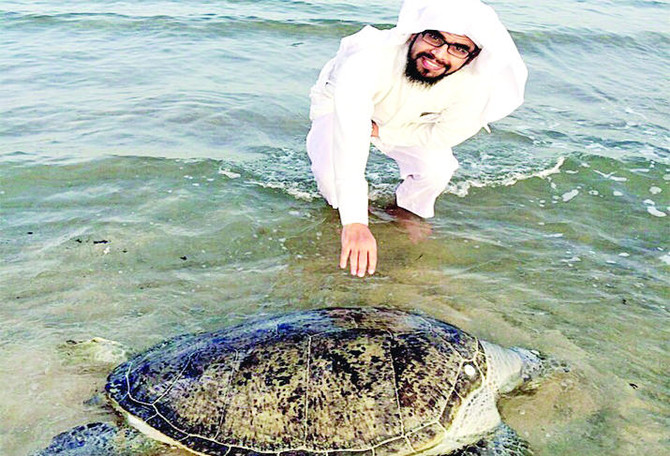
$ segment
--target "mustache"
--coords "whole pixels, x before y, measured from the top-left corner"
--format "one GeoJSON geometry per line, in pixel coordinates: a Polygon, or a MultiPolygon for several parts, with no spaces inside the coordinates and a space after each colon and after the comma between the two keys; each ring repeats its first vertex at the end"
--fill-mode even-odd
{"type": "Polygon", "coordinates": [[[425,52],[421,52],[416,56],[415,61],[416,63],[420,57],[424,57],[430,60],[433,60],[444,66],[446,72],[450,71],[451,65],[442,61],[438,59],[433,55],[429,53],[424,51],[425,52]]]}

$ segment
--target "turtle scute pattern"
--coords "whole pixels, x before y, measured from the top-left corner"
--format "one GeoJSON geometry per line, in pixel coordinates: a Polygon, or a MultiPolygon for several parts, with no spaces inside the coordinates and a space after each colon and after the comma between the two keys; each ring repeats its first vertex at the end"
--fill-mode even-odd
{"type": "Polygon", "coordinates": [[[167,436],[196,451],[209,455],[354,456],[377,456],[410,454],[432,446],[442,439],[463,400],[483,383],[487,368],[483,348],[477,339],[443,322],[395,310],[372,308],[354,309],[336,308],[300,312],[216,332],[171,339],[128,361],[110,374],[107,389],[110,397],[122,408],[167,436]]]}

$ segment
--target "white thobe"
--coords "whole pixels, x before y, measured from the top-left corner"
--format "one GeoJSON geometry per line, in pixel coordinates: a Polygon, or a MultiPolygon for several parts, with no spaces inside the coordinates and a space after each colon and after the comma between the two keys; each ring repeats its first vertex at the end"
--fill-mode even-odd
{"type": "Polygon", "coordinates": [[[489,93],[482,79],[466,66],[430,87],[408,81],[404,73],[407,60],[408,42],[398,40],[398,35],[391,30],[383,31],[368,26],[358,33],[344,39],[336,57],[327,63],[311,91],[312,102],[310,116],[313,122],[307,141],[307,147],[320,191],[332,206],[339,209],[342,224],[367,223],[368,190],[365,172],[371,142],[371,120],[379,126],[379,138],[372,139],[375,146],[398,163],[403,182],[396,191],[397,205],[423,217],[433,217],[435,200],[444,189],[458,165],[451,148],[477,133],[486,123],[482,115],[489,93]]]}

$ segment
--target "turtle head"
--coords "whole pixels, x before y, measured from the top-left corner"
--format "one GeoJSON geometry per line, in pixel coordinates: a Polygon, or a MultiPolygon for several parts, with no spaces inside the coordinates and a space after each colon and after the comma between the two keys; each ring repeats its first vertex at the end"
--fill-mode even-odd
{"type": "Polygon", "coordinates": [[[526,349],[519,347],[513,347],[510,350],[518,355],[521,360],[521,366],[519,374],[520,378],[520,385],[529,385],[536,384],[538,380],[544,378],[547,372],[546,371],[545,362],[547,358],[538,351],[526,349]]]}
{"type": "Polygon", "coordinates": [[[537,388],[540,382],[551,375],[557,372],[568,372],[569,368],[565,363],[540,352],[519,347],[513,347],[509,349],[518,355],[521,361],[521,368],[519,373],[520,379],[520,385],[522,389],[527,391],[537,388]]]}
{"type": "Polygon", "coordinates": [[[565,365],[536,351],[518,347],[507,349],[500,346],[482,341],[491,370],[491,379],[500,393],[507,393],[521,386],[525,390],[531,390],[537,387],[540,381],[557,370],[567,371],[565,365]]]}

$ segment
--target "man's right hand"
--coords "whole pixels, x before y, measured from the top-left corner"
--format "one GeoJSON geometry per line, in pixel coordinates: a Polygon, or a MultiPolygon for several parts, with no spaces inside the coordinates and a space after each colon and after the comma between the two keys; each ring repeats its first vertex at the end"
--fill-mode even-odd
{"type": "Polygon", "coordinates": [[[369,275],[374,274],[377,261],[377,243],[368,226],[364,224],[356,223],[344,225],[342,230],[341,241],[340,267],[344,269],[349,261],[351,274],[361,277],[365,276],[366,270],[369,275]]]}
{"type": "Polygon", "coordinates": [[[373,121],[372,120],[371,137],[379,137],[379,128],[377,124],[373,121]]]}

